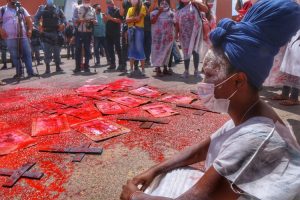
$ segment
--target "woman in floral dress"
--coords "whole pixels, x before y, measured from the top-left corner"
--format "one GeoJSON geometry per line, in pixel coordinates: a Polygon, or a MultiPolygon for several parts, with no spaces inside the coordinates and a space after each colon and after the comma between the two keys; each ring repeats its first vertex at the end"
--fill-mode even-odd
{"type": "Polygon", "coordinates": [[[196,0],[191,1],[189,0],[181,0],[180,4],[180,8],[176,14],[176,37],[180,37],[179,38],[184,56],[184,60],[185,70],[182,76],[183,78],[187,78],[189,75],[189,71],[190,59],[193,54],[194,65],[195,69],[194,74],[197,77],[201,77],[198,68],[200,59],[200,55],[199,55],[203,41],[202,21],[200,12],[208,12],[207,6],[200,1],[196,0]]]}
{"type": "Polygon", "coordinates": [[[152,54],[151,59],[152,66],[156,67],[156,72],[158,76],[162,74],[160,67],[164,67],[163,74],[170,74],[171,70],[168,70],[167,66],[169,62],[175,37],[175,25],[174,27],[175,19],[175,14],[170,8],[170,0],[156,0],[154,3],[158,2],[159,8],[151,12],[152,34],[152,46],[151,50],[152,54]]]}

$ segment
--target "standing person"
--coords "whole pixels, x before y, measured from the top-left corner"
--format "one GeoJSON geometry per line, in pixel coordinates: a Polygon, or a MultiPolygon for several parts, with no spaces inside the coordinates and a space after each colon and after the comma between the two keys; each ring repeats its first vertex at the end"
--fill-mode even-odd
{"type": "Polygon", "coordinates": [[[150,0],[145,0],[144,3],[145,8],[146,6],[147,14],[144,19],[144,48],[146,60],[145,61],[145,65],[147,66],[151,66],[150,58],[151,52],[152,37],[151,33],[151,25],[150,12],[151,14],[152,10],[150,10],[151,3],[150,0]]]}
{"type": "Polygon", "coordinates": [[[96,4],[93,6],[96,11],[97,23],[95,24],[93,33],[94,39],[94,52],[96,60],[96,64],[97,66],[100,65],[100,49],[101,47],[104,48],[104,51],[107,57],[107,60],[109,60],[109,56],[107,52],[107,47],[105,38],[106,34],[106,29],[104,19],[104,15],[101,11],[101,6],[98,4],[96,4]]]}
{"type": "Polygon", "coordinates": [[[130,74],[132,75],[134,71],[134,62],[137,61],[141,61],[142,75],[145,76],[145,63],[144,42],[144,19],[147,13],[146,8],[142,3],[141,0],[131,0],[132,6],[128,11],[126,18],[126,23],[127,21],[129,29],[128,32],[128,40],[129,42],[128,57],[130,61],[130,74]]]}
{"type": "Polygon", "coordinates": [[[155,0],[154,3],[158,2],[159,8],[151,12],[152,34],[152,48],[151,52],[152,52],[151,60],[152,66],[156,67],[156,72],[158,76],[162,75],[162,71],[161,71],[160,67],[164,67],[163,74],[171,74],[167,67],[169,64],[170,57],[172,50],[174,42],[175,36],[175,14],[170,8],[170,0],[155,0]]]}
{"type": "Polygon", "coordinates": [[[31,40],[31,44],[33,56],[36,60],[37,61],[37,65],[42,65],[40,57],[41,41],[40,33],[38,29],[34,24],[33,27],[33,28],[31,40]]]}
{"type": "Polygon", "coordinates": [[[122,16],[124,15],[124,11],[122,8],[121,10],[115,6],[115,4],[113,0],[106,0],[107,6],[107,12],[105,16],[106,24],[106,38],[110,61],[110,66],[107,70],[114,70],[116,69],[115,50],[116,50],[118,57],[119,67],[118,65],[117,70],[123,71],[126,70],[123,62],[122,54],[121,49],[121,40],[120,42],[121,36],[121,30],[122,16]]]}
{"type": "Polygon", "coordinates": [[[76,24],[75,24],[77,27],[77,31],[75,39],[76,47],[76,66],[74,72],[75,73],[81,72],[82,45],[83,47],[84,45],[84,58],[85,56],[84,71],[86,72],[90,72],[89,65],[89,61],[91,56],[90,45],[91,45],[93,26],[97,23],[96,14],[94,8],[92,8],[90,1],[91,0],[83,0],[83,4],[78,6],[74,11],[73,20],[76,24]]]}
{"type": "Polygon", "coordinates": [[[75,46],[74,41],[75,33],[75,29],[73,25],[73,22],[71,21],[70,20],[67,24],[65,31],[65,35],[67,48],[67,59],[69,60],[70,58],[75,59],[75,46]]]}
{"type": "Polygon", "coordinates": [[[280,71],[284,73],[281,77],[283,84],[282,93],[279,95],[274,96],[272,99],[275,100],[281,100],[280,104],[282,105],[289,106],[299,105],[300,103],[298,99],[299,95],[300,83],[300,58],[299,54],[300,50],[300,29],[297,34],[290,41],[287,46],[286,51],[281,64],[280,71]]]}
{"type": "Polygon", "coordinates": [[[195,68],[194,73],[195,77],[200,78],[200,73],[198,69],[200,60],[200,55],[199,55],[201,48],[203,40],[202,27],[202,21],[200,12],[207,12],[208,8],[201,2],[197,3],[197,1],[192,2],[189,0],[181,0],[181,9],[178,10],[176,14],[176,37],[179,38],[184,56],[184,62],[185,70],[182,76],[183,78],[187,78],[189,75],[189,68],[191,56],[193,55],[194,67],[195,68]]]}
{"type": "Polygon", "coordinates": [[[19,79],[23,76],[22,66],[21,59],[24,63],[29,77],[34,76],[38,76],[34,72],[32,68],[32,58],[31,49],[30,45],[29,38],[31,38],[32,32],[32,22],[31,17],[25,8],[22,7],[18,4],[16,4],[17,0],[7,0],[7,4],[0,9],[5,11],[0,16],[0,33],[2,38],[6,40],[6,42],[13,64],[16,68],[16,75],[13,77],[19,79]],[[18,19],[18,15],[20,16],[18,19]]]}
{"type": "Polygon", "coordinates": [[[66,20],[63,11],[58,7],[54,4],[54,0],[46,0],[45,5],[41,5],[38,10],[35,16],[35,25],[40,26],[41,36],[43,41],[45,57],[45,61],[46,67],[45,74],[51,74],[50,67],[50,63],[53,56],[56,67],[56,72],[61,72],[63,71],[60,66],[60,61],[61,63],[60,56],[61,47],[64,42],[64,38],[60,32],[64,31],[66,20]]]}
{"type": "MultiPolygon", "coordinates": [[[[122,65],[125,69],[127,68],[128,54],[128,25],[126,21],[126,18],[129,8],[133,7],[130,1],[131,0],[123,0],[122,6],[124,11],[122,27],[122,57],[123,65],[122,65]]],[[[122,71],[124,71],[123,69],[122,71]]]]}

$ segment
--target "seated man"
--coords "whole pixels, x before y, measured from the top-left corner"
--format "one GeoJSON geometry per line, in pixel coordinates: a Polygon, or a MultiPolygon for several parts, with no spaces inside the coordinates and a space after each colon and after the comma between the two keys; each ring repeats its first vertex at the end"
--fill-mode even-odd
{"type": "Polygon", "coordinates": [[[241,23],[236,23],[228,19],[222,20],[210,36],[214,48],[208,52],[204,61],[204,70],[205,76],[204,83],[199,83],[199,95],[205,106],[210,110],[229,114],[231,119],[208,139],[187,149],[173,158],[155,166],[131,180],[124,186],[121,196],[121,200],[168,200],[172,199],[181,200],[229,200],[238,199],[288,200],[297,198],[300,186],[300,147],[290,130],[284,126],[280,118],[259,96],[259,90],[267,77],[272,66],[273,60],[280,47],[287,43],[300,27],[300,6],[294,0],[260,0],[250,9],[241,23]],[[205,160],[206,170],[203,175],[192,170],[182,168],[205,160]]]}

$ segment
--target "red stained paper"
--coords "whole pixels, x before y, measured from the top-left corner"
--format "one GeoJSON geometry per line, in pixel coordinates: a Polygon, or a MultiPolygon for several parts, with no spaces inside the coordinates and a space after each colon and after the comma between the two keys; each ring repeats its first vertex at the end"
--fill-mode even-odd
{"type": "Polygon", "coordinates": [[[37,104],[35,104],[29,105],[32,107],[36,109],[40,112],[44,112],[49,114],[53,114],[57,112],[56,111],[57,109],[61,109],[63,106],[60,104],[53,102],[54,100],[52,101],[47,101],[41,102],[37,104]]]}
{"type": "Polygon", "coordinates": [[[112,93],[112,91],[108,90],[102,90],[104,91],[96,92],[80,93],[78,94],[81,96],[87,97],[98,100],[102,100],[103,99],[107,96],[111,95],[112,93]]]}
{"type": "Polygon", "coordinates": [[[98,109],[99,109],[102,114],[109,115],[120,114],[124,114],[125,112],[125,110],[118,104],[114,102],[97,102],[96,105],[98,109]]]}
{"type": "Polygon", "coordinates": [[[171,95],[167,95],[169,96],[166,96],[160,99],[160,101],[171,103],[182,104],[189,104],[194,100],[196,99],[191,97],[185,96],[171,95]]]}
{"type": "Polygon", "coordinates": [[[0,132],[0,155],[5,155],[10,153],[16,150],[28,147],[36,144],[36,140],[35,140],[28,135],[19,130],[6,130],[0,132]]]}
{"type": "Polygon", "coordinates": [[[135,97],[128,96],[124,96],[122,97],[118,97],[110,98],[109,100],[116,102],[122,105],[124,105],[131,108],[137,107],[143,104],[145,104],[149,102],[149,100],[147,100],[135,97]]]}
{"type": "Polygon", "coordinates": [[[135,81],[130,79],[119,79],[119,80],[112,82],[108,84],[108,88],[107,89],[114,91],[127,91],[129,87],[132,87],[134,85],[135,81]]]}
{"type": "Polygon", "coordinates": [[[65,111],[64,113],[68,115],[69,115],[85,120],[90,120],[101,116],[101,114],[97,108],[95,107],[93,103],[85,103],[87,104],[83,104],[80,108],[70,108],[66,110],[65,111]]]}
{"type": "Polygon", "coordinates": [[[93,120],[92,120],[78,124],[74,126],[71,127],[75,129],[75,130],[85,135],[92,140],[97,142],[121,135],[130,132],[130,129],[128,129],[113,122],[103,118],[98,118],[93,120]]]}
{"type": "Polygon", "coordinates": [[[107,85],[85,85],[81,87],[76,90],[76,92],[81,93],[92,93],[97,92],[103,90],[109,86],[107,85]]]}
{"type": "Polygon", "coordinates": [[[67,117],[64,113],[64,115],[54,115],[46,117],[34,117],[32,120],[32,136],[40,136],[47,135],[58,134],[62,132],[66,132],[70,130],[70,128],[67,117]]]}
{"type": "Polygon", "coordinates": [[[151,98],[155,98],[160,96],[163,94],[161,93],[157,90],[153,89],[155,88],[147,87],[140,87],[140,88],[133,90],[132,90],[128,93],[135,95],[147,97],[151,98]]]}
{"type": "Polygon", "coordinates": [[[145,110],[147,111],[155,117],[159,118],[164,117],[166,117],[179,114],[179,113],[175,111],[170,107],[166,105],[160,104],[155,104],[151,105],[143,106],[143,110],[145,110]]]}
{"type": "Polygon", "coordinates": [[[87,97],[75,96],[77,95],[73,95],[71,96],[66,96],[62,97],[62,99],[56,101],[57,103],[62,104],[69,106],[76,107],[82,104],[89,99],[85,98],[87,97]]]}

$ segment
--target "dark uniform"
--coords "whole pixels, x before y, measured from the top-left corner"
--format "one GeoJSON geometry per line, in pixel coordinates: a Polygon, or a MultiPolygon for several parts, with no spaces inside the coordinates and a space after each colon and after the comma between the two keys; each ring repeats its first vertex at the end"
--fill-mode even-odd
{"type": "Polygon", "coordinates": [[[61,32],[59,32],[59,25],[63,24],[67,24],[66,23],[65,17],[63,11],[54,5],[41,5],[38,10],[35,17],[35,24],[38,25],[41,18],[43,20],[42,23],[43,32],[41,33],[42,39],[44,46],[45,60],[46,68],[46,72],[44,73],[50,73],[50,63],[52,59],[52,54],[54,59],[56,67],[56,71],[59,72],[63,70],[60,67],[60,49],[61,47],[64,43],[64,38],[61,32]]]}

